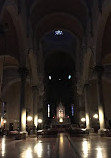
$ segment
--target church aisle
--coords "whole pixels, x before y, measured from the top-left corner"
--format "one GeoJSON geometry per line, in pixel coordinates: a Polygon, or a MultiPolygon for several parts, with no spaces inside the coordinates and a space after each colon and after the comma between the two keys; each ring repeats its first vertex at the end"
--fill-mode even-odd
{"type": "Polygon", "coordinates": [[[17,140],[7,139],[6,137],[0,138],[0,158],[109,158],[111,157],[110,150],[111,142],[111,138],[109,137],[104,137],[104,138],[97,136],[99,135],[94,136],[82,137],[69,137],[64,133],[60,133],[57,138],[33,138],[29,137],[25,140],[17,140]]]}
{"type": "Polygon", "coordinates": [[[65,158],[69,156],[72,157],[74,156],[74,153],[70,144],[70,143],[65,135],[61,133],[57,138],[28,138],[25,140],[9,140],[5,137],[1,138],[0,141],[0,157],[3,158],[3,157],[8,158],[43,158],[65,158]]]}

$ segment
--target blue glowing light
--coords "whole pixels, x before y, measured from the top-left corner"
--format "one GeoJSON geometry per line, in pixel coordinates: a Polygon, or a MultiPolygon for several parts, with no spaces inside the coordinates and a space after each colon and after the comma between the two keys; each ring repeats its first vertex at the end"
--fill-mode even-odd
{"type": "Polygon", "coordinates": [[[60,35],[58,36],[63,35],[63,31],[61,30],[56,30],[55,33],[55,35],[60,35]]]}
{"type": "Polygon", "coordinates": [[[71,106],[72,116],[74,116],[74,109],[73,105],[71,106]]]}
{"type": "Polygon", "coordinates": [[[71,75],[70,76],[69,74],[68,79],[71,79],[71,75]]]}

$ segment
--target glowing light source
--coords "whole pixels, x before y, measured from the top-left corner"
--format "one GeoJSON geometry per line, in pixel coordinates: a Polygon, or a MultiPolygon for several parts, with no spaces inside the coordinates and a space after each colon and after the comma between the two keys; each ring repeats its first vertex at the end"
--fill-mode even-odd
{"type": "Polygon", "coordinates": [[[52,79],[50,75],[49,78],[50,81],[52,79]]]}
{"type": "Polygon", "coordinates": [[[59,121],[60,122],[62,123],[63,122],[63,118],[60,118],[59,121]]]}
{"type": "Polygon", "coordinates": [[[86,127],[89,128],[90,128],[90,124],[89,115],[90,114],[86,113],[86,127]]]}
{"type": "Polygon", "coordinates": [[[30,116],[28,116],[27,119],[27,121],[32,121],[32,117],[30,116]]]}
{"type": "Polygon", "coordinates": [[[98,114],[94,114],[93,117],[93,118],[98,119],[98,114]]]}
{"type": "Polygon", "coordinates": [[[26,130],[26,110],[23,110],[21,117],[22,118],[21,121],[22,122],[21,126],[21,130],[24,131],[26,130]]]}
{"type": "Polygon", "coordinates": [[[63,31],[61,30],[56,30],[55,33],[55,35],[60,35],[58,36],[63,35],[63,31]]]}
{"type": "Polygon", "coordinates": [[[71,75],[68,75],[68,79],[70,80],[71,79],[71,75]]]}
{"type": "Polygon", "coordinates": [[[84,122],[87,120],[85,118],[81,118],[81,121],[84,122]]]}
{"type": "Polygon", "coordinates": [[[0,127],[3,127],[4,125],[4,120],[2,116],[1,119],[1,126],[0,127]]]}
{"type": "Polygon", "coordinates": [[[105,128],[104,119],[104,115],[103,108],[101,107],[99,107],[99,116],[100,128],[101,129],[105,128]]]}
{"type": "Polygon", "coordinates": [[[38,122],[38,116],[36,114],[34,117],[34,124],[37,128],[38,122]]]}
{"type": "Polygon", "coordinates": [[[71,108],[72,116],[74,116],[74,108],[72,104],[71,108]]]}
{"type": "Polygon", "coordinates": [[[42,123],[42,119],[38,119],[38,123],[42,123]]]}
{"type": "Polygon", "coordinates": [[[50,117],[50,105],[48,103],[48,117],[50,117]]]}
{"type": "Polygon", "coordinates": [[[4,120],[4,124],[8,121],[4,120]]]}

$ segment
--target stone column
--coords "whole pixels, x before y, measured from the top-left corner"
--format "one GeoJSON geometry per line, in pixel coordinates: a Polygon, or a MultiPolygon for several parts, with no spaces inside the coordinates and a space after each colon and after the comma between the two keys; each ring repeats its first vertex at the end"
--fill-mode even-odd
{"type": "Polygon", "coordinates": [[[43,96],[39,96],[39,103],[38,114],[39,118],[43,120],[43,96]]]}
{"type": "MultiPolygon", "coordinates": [[[[43,48],[40,42],[39,44],[39,48],[38,52],[39,50],[38,57],[38,69],[39,79],[38,77],[39,81],[38,83],[39,87],[39,103],[38,114],[38,118],[42,120],[43,121],[43,112],[44,114],[43,104],[44,90],[44,61],[43,52],[43,48]]],[[[42,129],[44,122],[41,123],[39,124],[42,129]]]]}
{"type": "Polygon", "coordinates": [[[43,115],[44,111],[43,106],[43,96],[39,94],[39,101],[38,114],[38,119],[41,119],[42,121],[43,122],[39,123],[39,128],[42,129],[43,127],[44,122],[43,118],[44,120],[43,115]]]}
{"type": "Polygon", "coordinates": [[[104,111],[105,113],[104,108],[104,104],[103,95],[102,82],[102,78],[103,66],[95,66],[95,70],[97,74],[97,93],[98,97],[97,95],[98,101],[98,107],[99,117],[100,129],[104,129],[105,127],[105,115],[104,111]]]}
{"type": "Polygon", "coordinates": [[[4,124],[3,119],[4,121],[4,102],[2,100],[2,84],[3,80],[2,82],[3,78],[3,58],[1,58],[0,61],[0,105],[1,117],[1,121],[0,119],[1,124],[1,128],[3,128],[4,124]]]}
{"type": "Polygon", "coordinates": [[[72,101],[74,102],[72,102],[74,105],[74,116],[72,116],[71,122],[73,122],[75,124],[79,124],[79,106],[78,97],[77,90],[76,77],[74,77],[72,82],[73,82],[72,88],[73,90],[73,96],[72,101]]]}
{"type": "Polygon", "coordinates": [[[37,129],[38,121],[38,108],[39,96],[38,98],[39,94],[39,91],[37,86],[32,86],[33,96],[33,124],[37,129]]]}
{"type": "Polygon", "coordinates": [[[85,110],[84,103],[84,99],[85,99],[83,94],[78,94],[79,96],[79,110],[80,108],[79,115],[79,120],[81,124],[81,117],[82,119],[85,115],[85,110]]]}
{"type": "Polygon", "coordinates": [[[0,99],[2,94],[1,91],[2,86],[3,74],[3,59],[0,59],[0,99]]]}
{"type": "Polygon", "coordinates": [[[86,122],[86,128],[88,129],[92,128],[90,126],[90,113],[89,115],[90,108],[88,102],[88,86],[90,85],[86,84],[85,83],[84,88],[85,102],[85,108],[86,122]]]}
{"type": "Polygon", "coordinates": [[[26,131],[26,112],[25,97],[25,89],[26,79],[28,72],[28,70],[24,67],[20,68],[19,67],[19,72],[21,79],[20,95],[20,108],[19,123],[19,131],[26,131]]]}

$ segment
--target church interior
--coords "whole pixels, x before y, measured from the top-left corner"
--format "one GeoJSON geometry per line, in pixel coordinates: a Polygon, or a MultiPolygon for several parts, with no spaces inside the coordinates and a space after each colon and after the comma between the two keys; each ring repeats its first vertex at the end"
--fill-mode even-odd
{"type": "Polygon", "coordinates": [[[0,0],[0,158],[68,158],[111,158],[111,71],[111,0],[40,0],[0,0]]]}
{"type": "Polygon", "coordinates": [[[1,0],[0,3],[0,118],[1,116],[0,123],[1,128],[6,128],[7,130],[19,128],[20,131],[26,131],[26,126],[32,127],[33,126],[37,127],[40,121],[43,127],[50,124],[54,116],[57,116],[57,107],[61,102],[65,109],[65,115],[69,117],[72,124],[82,124],[84,121],[88,129],[93,128],[98,125],[98,129],[104,129],[110,127],[111,113],[111,46],[110,42],[111,34],[111,0],[74,0],[66,1],[46,0],[48,1],[40,0],[17,0],[1,0]]]}

